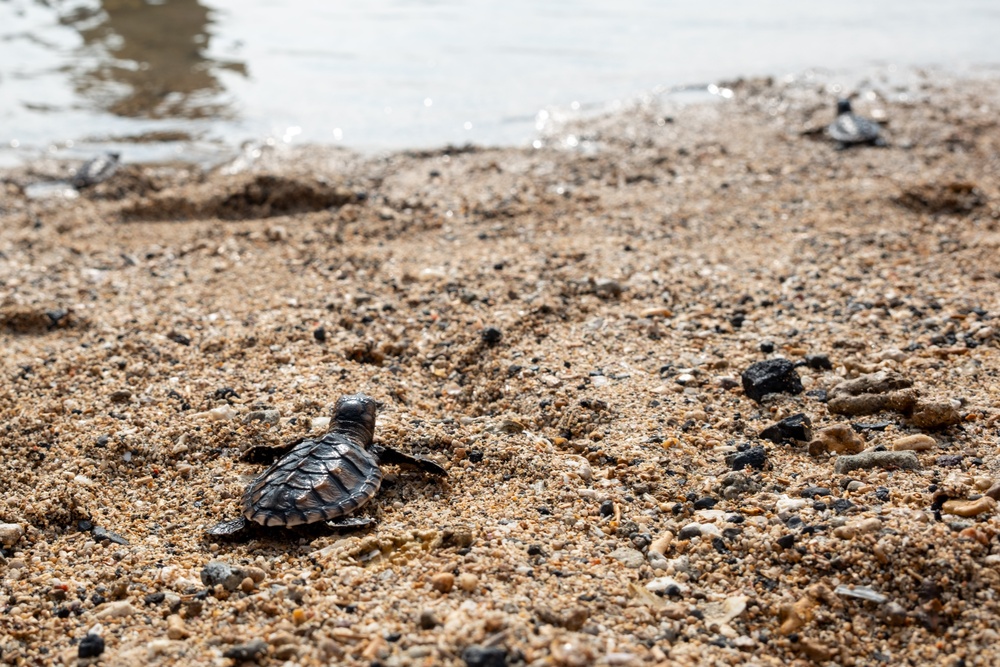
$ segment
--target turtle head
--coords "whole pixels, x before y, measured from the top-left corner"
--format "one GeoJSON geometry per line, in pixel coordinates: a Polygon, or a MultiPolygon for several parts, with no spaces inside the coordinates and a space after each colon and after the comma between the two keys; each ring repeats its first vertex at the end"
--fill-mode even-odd
{"type": "Polygon", "coordinates": [[[339,422],[352,422],[362,425],[369,431],[374,431],[376,417],[378,405],[374,399],[361,393],[342,397],[337,402],[334,409],[334,419],[339,422]]]}
{"type": "Polygon", "coordinates": [[[852,108],[849,99],[845,98],[840,98],[837,103],[837,115],[840,115],[848,113],[852,113],[852,108]]]}

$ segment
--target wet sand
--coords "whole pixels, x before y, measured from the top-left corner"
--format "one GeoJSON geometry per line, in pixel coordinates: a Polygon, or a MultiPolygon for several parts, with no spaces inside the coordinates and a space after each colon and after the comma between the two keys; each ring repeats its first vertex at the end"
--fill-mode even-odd
{"type": "Polygon", "coordinates": [[[29,183],[69,174],[67,165],[41,164],[4,175],[0,215],[0,480],[0,606],[0,660],[12,664],[72,664],[103,646],[99,664],[215,664],[552,665],[714,664],[987,665],[997,658],[1000,553],[994,482],[1000,481],[997,330],[1000,229],[1000,137],[995,84],[925,81],[905,102],[858,99],[855,110],[884,120],[889,147],[838,151],[814,131],[832,120],[833,97],[816,85],[734,82],[730,101],[673,108],[649,104],[571,125],[536,149],[457,149],[373,156],[315,150],[272,152],[208,173],[177,165],[126,167],[73,200],[25,198],[29,183]],[[445,482],[386,465],[386,486],[362,512],[376,527],[354,533],[276,530],[243,543],[205,539],[204,528],[239,514],[239,497],[261,466],[239,460],[243,450],[320,432],[336,398],[359,391],[382,401],[375,439],[435,459],[450,472],[445,482]],[[776,359],[787,392],[751,398],[740,376],[754,363],[776,359]],[[809,426],[762,439],[764,428],[801,412],[809,426]]]}

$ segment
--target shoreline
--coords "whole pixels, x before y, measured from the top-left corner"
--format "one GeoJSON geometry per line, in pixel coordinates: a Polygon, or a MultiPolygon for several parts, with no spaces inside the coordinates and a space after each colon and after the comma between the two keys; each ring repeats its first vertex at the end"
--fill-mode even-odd
{"type": "Polygon", "coordinates": [[[58,164],[4,172],[0,228],[0,373],[1,476],[10,485],[0,502],[1,563],[3,661],[74,664],[82,637],[96,628],[105,641],[102,663],[232,664],[225,651],[261,652],[260,663],[433,664],[623,665],[656,664],[925,664],[995,655],[1000,554],[994,484],[999,480],[996,252],[1000,244],[998,94],[972,80],[924,81],[906,103],[864,97],[854,106],[886,124],[890,147],[839,151],[808,133],[833,119],[833,97],[811,86],[760,80],[734,82],[729,101],[665,109],[654,103],[569,123],[543,147],[446,149],[367,156],[341,151],[275,151],[232,173],[166,165],[129,165],[72,201],[25,199],[23,187],[58,164]],[[281,535],[233,544],[205,540],[203,529],[238,513],[238,498],[259,467],[238,460],[243,448],[309,434],[339,396],[359,391],[382,402],[375,438],[448,467],[444,484],[386,466],[394,480],[362,511],[377,523],[362,533],[281,535]],[[796,363],[802,391],[752,401],[740,378],[753,363],[780,358],[796,363]],[[846,382],[882,371],[900,385],[864,389],[877,412],[836,412],[846,382]],[[813,437],[779,443],[760,438],[764,428],[800,412],[808,416],[813,437]],[[858,468],[837,458],[881,446],[895,463],[858,468]],[[212,560],[245,574],[231,591],[203,573],[212,560]],[[762,470],[734,470],[732,460],[763,446],[762,470]]]}

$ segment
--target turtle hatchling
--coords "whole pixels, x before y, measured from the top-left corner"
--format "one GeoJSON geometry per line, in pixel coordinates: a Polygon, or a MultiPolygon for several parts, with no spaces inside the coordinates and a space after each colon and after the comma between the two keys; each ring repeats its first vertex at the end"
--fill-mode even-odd
{"type": "Polygon", "coordinates": [[[865,145],[876,145],[881,146],[885,145],[880,133],[880,126],[874,121],[857,115],[853,112],[850,101],[846,99],[840,99],[837,104],[837,115],[835,121],[827,127],[827,133],[830,138],[837,142],[840,148],[846,148],[850,146],[865,145]]]}
{"type": "Polygon", "coordinates": [[[445,476],[447,471],[430,459],[411,456],[373,442],[377,408],[375,400],[362,393],[343,397],[337,401],[329,430],[321,437],[304,439],[273,447],[254,447],[243,458],[258,461],[280,455],[272,465],[249,484],[242,497],[242,516],[216,525],[206,530],[210,537],[240,537],[259,527],[292,527],[323,522],[333,528],[356,528],[372,524],[371,518],[348,516],[374,498],[384,478],[379,464],[387,463],[416,467],[429,474],[445,476]]]}
{"type": "Polygon", "coordinates": [[[88,160],[78,168],[70,181],[71,185],[79,190],[95,185],[108,179],[116,172],[119,166],[120,156],[119,152],[108,152],[88,160]]]}

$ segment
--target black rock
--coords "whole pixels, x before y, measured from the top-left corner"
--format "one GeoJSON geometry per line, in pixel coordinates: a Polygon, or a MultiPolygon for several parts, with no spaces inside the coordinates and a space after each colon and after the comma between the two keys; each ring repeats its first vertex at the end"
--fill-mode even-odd
{"type": "Polygon", "coordinates": [[[759,346],[760,351],[766,354],[769,354],[773,352],[775,348],[774,343],[769,341],[761,342],[759,346]]]}
{"type": "Polygon", "coordinates": [[[606,500],[601,503],[600,510],[600,515],[603,517],[608,517],[612,515],[614,511],[614,503],[610,500],[606,500]]]}
{"type": "Polygon", "coordinates": [[[942,455],[937,457],[935,461],[936,465],[948,467],[957,466],[961,465],[963,457],[962,455],[942,455]]]}
{"type": "Polygon", "coordinates": [[[797,413],[767,427],[760,433],[759,437],[779,444],[783,442],[806,442],[812,439],[811,420],[803,413],[797,413]]]}
{"type": "Polygon", "coordinates": [[[813,398],[818,401],[824,403],[828,401],[828,392],[824,389],[817,389],[806,392],[806,396],[813,398]]]}
{"type": "Polygon", "coordinates": [[[501,647],[485,647],[473,645],[466,648],[462,654],[462,658],[468,667],[504,667],[507,663],[507,651],[501,647]]]}
{"type": "Polygon", "coordinates": [[[792,547],[795,542],[795,534],[789,534],[776,539],[776,544],[783,549],[787,549],[792,547]]]}
{"type": "Polygon", "coordinates": [[[256,639],[249,642],[232,646],[223,653],[223,657],[231,659],[237,662],[254,661],[266,653],[268,646],[264,640],[256,639]]]}
{"type": "Polygon", "coordinates": [[[866,423],[851,422],[851,426],[853,431],[860,433],[868,431],[875,431],[879,432],[884,431],[894,423],[890,421],[880,421],[882,422],[866,423]]]}
{"type": "Polygon", "coordinates": [[[93,658],[102,655],[105,649],[105,642],[103,638],[95,634],[89,633],[80,640],[78,647],[78,658],[93,658]]]}
{"type": "Polygon", "coordinates": [[[718,503],[717,499],[709,497],[704,497],[699,499],[694,502],[693,506],[695,510],[710,509],[718,503]]]}
{"type": "Polygon", "coordinates": [[[313,331],[313,336],[316,341],[321,342],[325,342],[327,338],[327,334],[325,329],[322,325],[313,331]]]}
{"type": "Polygon", "coordinates": [[[163,602],[165,598],[165,594],[162,592],[154,592],[156,593],[151,593],[144,596],[144,603],[149,606],[157,604],[163,602]]]}
{"type": "Polygon", "coordinates": [[[761,471],[765,466],[767,459],[766,451],[763,446],[751,447],[745,451],[731,454],[726,457],[726,463],[730,466],[732,470],[740,471],[748,466],[761,471]]]}
{"type": "Polygon", "coordinates": [[[482,339],[487,345],[492,346],[498,344],[502,338],[502,331],[495,327],[485,327],[480,334],[482,339]]]}
{"type": "Polygon", "coordinates": [[[832,364],[828,356],[824,354],[807,354],[804,358],[805,363],[809,368],[819,370],[832,370],[832,364]]]}
{"type": "Polygon", "coordinates": [[[541,546],[537,544],[532,544],[527,547],[527,554],[530,556],[534,556],[543,555],[543,551],[541,546]]]}
{"type": "Polygon", "coordinates": [[[744,393],[753,400],[760,402],[768,393],[782,393],[799,394],[804,390],[799,376],[792,362],[786,359],[770,359],[753,364],[744,371],[741,377],[744,393]]]}
{"type": "Polygon", "coordinates": [[[847,511],[855,505],[847,499],[842,498],[835,500],[832,504],[832,506],[835,511],[839,513],[843,513],[847,511]]]}
{"type": "Polygon", "coordinates": [[[471,450],[468,454],[468,458],[470,462],[474,463],[478,463],[482,461],[484,456],[482,450],[471,450]]]}
{"type": "Polygon", "coordinates": [[[701,527],[695,524],[691,524],[681,528],[676,535],[679,540],[689,540],[701,536],[701,527]]]}
{"type": "Polygon", "coordinates": [[[831,489],[824,487],[808,487],[800,491],[800,496],[804,498],[814,498],[822,496],[827,496],[831,495],[831,489]]]}
{"type": "Polygon", "coordinates": [[[878,499],[883,502],[887,502],[890,497],[890,491],[887,487],[881,486],[876,488],[875,494],[878,499]]]}
{"type": "Polygon", "coordinates": [[[190,346],[191,342],[190,337],[175,331],[173,331],[167,334],[167,338],[172,341],[183,346],[190,346]]]}

